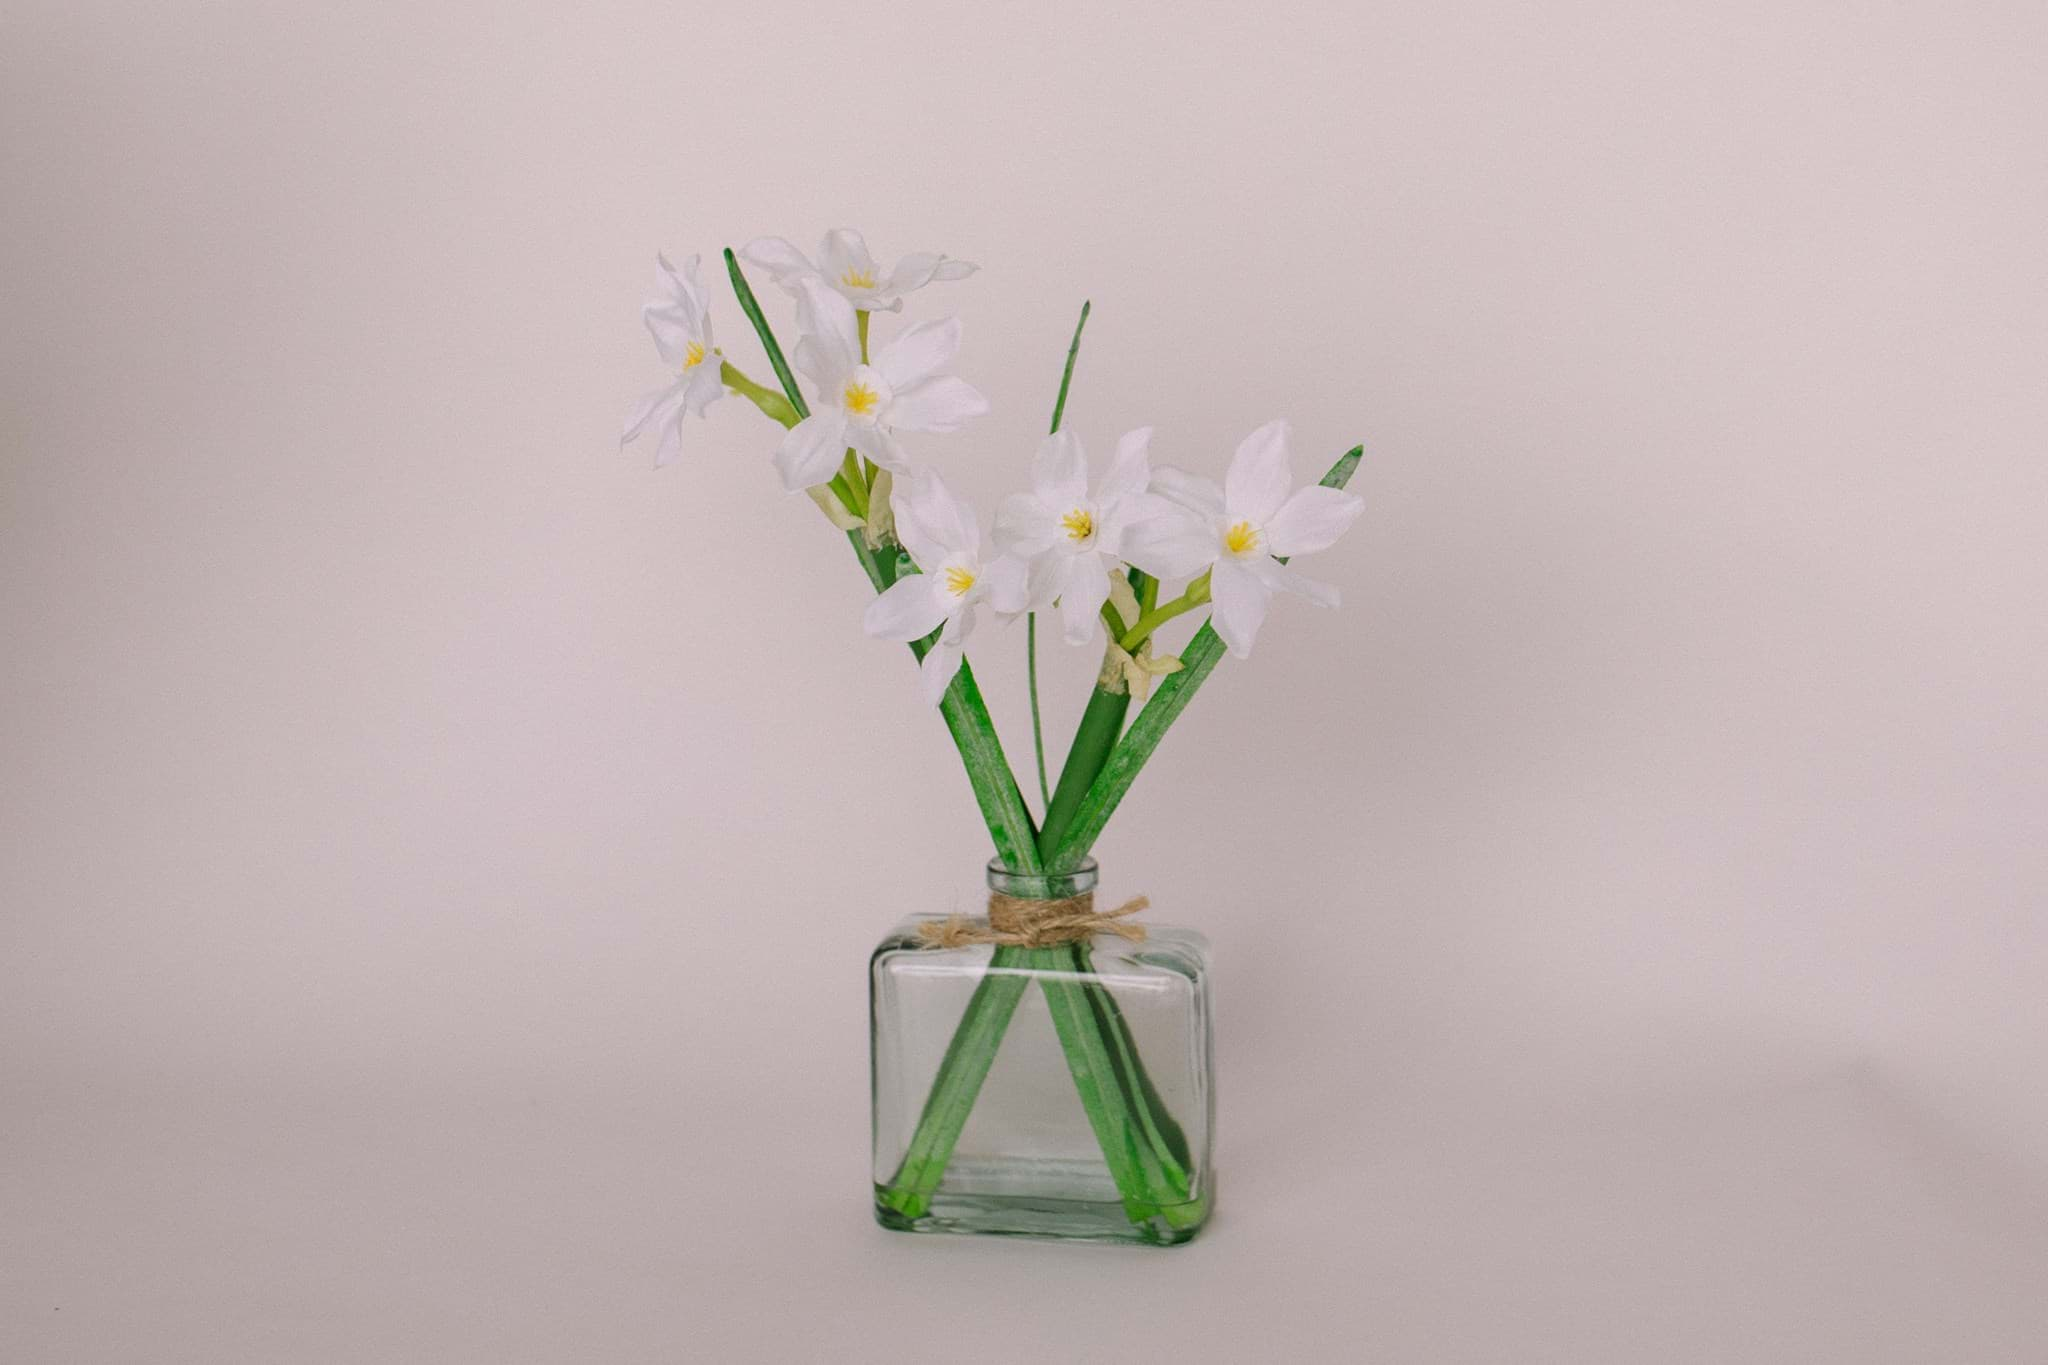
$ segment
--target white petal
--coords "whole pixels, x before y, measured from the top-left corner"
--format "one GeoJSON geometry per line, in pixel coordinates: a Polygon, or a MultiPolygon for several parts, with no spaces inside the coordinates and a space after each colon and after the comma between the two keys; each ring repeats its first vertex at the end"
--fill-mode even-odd
{"type": "Polygon", "coordinates": [[[673,368],[679,368],[687,357],[689,343],[699,340],[698,329],[679,309],[671,305],[651,303],[642,309],[642,320],[653,339],[661,362],[673,368]]]}
{"type": "Polygon", "coordinates": [[[1328,548],[1356,519],[1365,507],[1362,498],[1336,489],[1312,485],[1296,490],[1265,525],[1266,547],[1271,554],[1283,557],[1312,553],[1328,548]]]}
{"type": "Polygon", "coordinates": [[[1143,427],[1127,433],[1119,440],[1111,462],[1097,490],[1097,503],[1106,504],[1120,498],[1145,492],[1150,482],[1149,443],[1154,430],[1150,427],[1143,427]]]}
{"type": "Polygon", "coordinates": [[[1093,637],[1100,610],[1110,595],[1110,580],[1100,554],[1089,553],[1069,557],[1071,566],[1060,597],[1060,607],[1066,641],[1072,645],[1084,644],[1093,637]]]}
{"type": "Polygon", "coordinates": [[[868,422],[848,421],[847,434],[849,445],[860,454],[885,467],[899,467],[901,450],[890,440],[888,432],[868,422]]]}
{"type": "Polygon", "coordinates": [[[1059,596],[1071,565],[1072,556],[1061,554],[1044,554],[1033,559],[1028,563],[1026,587],[1027,609],[1035,611],[1049,608],[1059,596]]]}
{"type": "Polygon", "coordinates": [[[1099,551],[1119,557],[1125,537],[1131,527],[1147,520],[1166,515],[1188,516],[1186,510],[1155,494],[1140,492],[1124,495],[1106,503],[1097,503],[1100,510],[1097,518],[1095,545],[1099,551]]]}
{"type": "Polygon", "coordinates": [[[1249,561],[1244,567],[1272,592],[1284,591],[1299,596],[1319,607],[1333,608],[1339,605],[1340,595],[1337,587],[1312,578],[1289,566],[1285,566],[1270,558],[1249,561]]]}
{"type": "Polygon", "coordinates": [[[1212,521],[1173,505],[1166,513],[1123,528],[1116,551],[1127,562],[1161,580],[1176,580],[1191,577],[1217,560],[1221,547],[1212,521]]]}
{"type": "MultiPolygon", "coordinates": [[[[963,602],[957,604],[954,614],[948,618],[940,639],[950,642],[964,641],[976,626],[978,614],[973,605],[986,595],[984,588],[978,585],[963,602]]],[[[979,564],[972,567],[978,578],[981,572],[979,564]]]]}
{"type": "Polygon", "coordinates": [[[784,238],[773,236],[764,236],[749,242],[739,254],[749,262],[764,267],[776,283],[789,287],[800,277],[816,273],[816,268],[807,256],[784,238]]]}
{"type": "Polygon", "coordinates": [[[857,449],[884,470],[907,474],[913,467],[905,449],[889,429],[877,427],[870,427],[858,433],[860,439],[855,442],[857,449]]]}
{"type": "Polygon", "coordinates": [[[1290,456],[1291,427],[1284,419],[1277,419],[1261,426],[1239,444],[1226,474],[1224,492],[1226,515],[1232,519],[1247,519],[1263,525],[1279,510],[1293,485],[1290,456]]]}
{"type": "Polygon", "coordinates": [[[860,361],[857,321],[853,307],[844,297],[814,277],[806,277],[797,283],[799,327],[815,342],[814,364],[836,374],[843,374],[853,369],[860,361]]]}
{"type": "Polygon", "coordinates": [[[1011,616],[1029,609],[1029,565],[1024,558],[1014,554],[1002,554],[985,568],[984,579],[988,588],[988,599],[993,609],[1003,616],[1011,616]]]}
{"type": "Polygon", "coordinates": [[[1017,493],[1006,496],[998,506],[994,530],[995,543],[1002,549],[1029,557],[1051,548],[1059,532],[1057,517],[1032,494],[1017,493]]]}
{"type": "Polygon", "coordinates": [[[1027,609],[1037,611],[1051,608],[1068,589],[1079,556],[1053,552],[1031,557],[1027,561],[1026,594],[1027,609]]]}
{"type": "Polygon", "coordinates": [[[621,448],[639,437],[668,405],[679,404],[683,401],[685,385],[679,380],[641,396],[630,407],[625,419],[620,442],[621,448]]]}
{"type": "Polygon", "coordinates": [[[836,409],[824,409],[803,420],[786,433],[774,457],[774,464],[786,489],[793,491],[829,482],[841,461],[846,444],[846,423],[843,413],[836,409]]]}
{"type": "Polygon", "coordinates": [[[895,511],[898,538],[917,564],[930,571],[955,554],[977,557],[980,543],[979,528],[971,511],[955,499],[937,474],[926,469],[900,481],[891,500],[895,511]]]}
{"type": "Polygon", "coordinates": [[[702,416],[710,404],[723,396],[725,391],[717,365],[713,359],[706,359],[688,372],[684,382],[686,408],[692,415],[702,416]]]}
{"type": "Polygon", "coordinates": [[[902,578],[868,604],[863,616],[863,628],[869,635],[890,641],[907,642],[920,639],[929,634],[945,620],[951,604],[944,596],[936,578],[920,573],[902,578]]]}
{"type": "Polygon", "coordinates": [[[897,296],[914,291],[935,280],[947,280],[963,278],[973,273],[976,267],[970,263],[962,261],[949,261],[942,253],[910,253],[903,257],[886,282],[886,292],[897,296]]]}
{"type": "Polygon", "coordinates": [[[1247,657],[1263,620],[1270,598],[1270,591],[1257,577],[1236,562],[1224,561],[1215,566],[1211,578],[1212,618],[1217,632],[1233,655],[1240,658],[1247,657]]]}
{"type": "Polygon", "coordinates": [[[846,367],[834,368],[844,359],[836,348],[821,347],[813,337],[806,335],[799,338],[793,350],[793,362],[797,371],[813,381],[821,395],[832,396],[838,393],[849,371],[846,367]]]}
{"type": "Polygon", "coordinates": [[[942,700],[948,687],[959,668],[964,652],[964,645],[958,637],[947,639],[944,635],[927,654],[920,667],[920,693],[928,703],[936,704],[942,700]]]}
{"type": "Polygon", "coordinates": [[[896,391],[887,414],[890,425],[905,431],[954,432],[968,420],[985,414],[990,409],[986,398],[970,384],[955,376],[942,376],[896,391]]]}
{"type": "Polygon", "coordinates": [[[1206,477],[1191,474],[1172,466],[1162,466],[1153,469],[1150,482],[1151,491],[1210,519],[1221,519],[1224,514],[1224,496],[1221,487],[1206,477]]]}
{"type": "Polygon", "coordinates": [[[682,271],[678,272],[665,255],[657,253],[656,298],[647,308],[673,311],[680,314],[694,331],[701,322],[706,308],[706,297],[699,278],[700,256],[693,255],[687,258],[682,271]]]}
{"type": "Polygon", "coordinates": [[[1070,430],[1064,429],[1050,435],[1042,441],[1034,456],[1031,472],[1033,491],[1040,501],[1050,507],[1067,508],[1085,501],[1087,496],[1087,464],[1085,452],[1079,438],[1070,430]]]}
{"type": "Polygon", "coordinates": [[[958,350],[961,342],[961,325],[958,318],[950,318],[918,324],[905,330],[880,351],[875,363],[892,390],[903,390],[935,374],[949,363],[958,350]]]}
{"type": "Polygon", "coordinates": [[[879,271],[859,231],[847,228],[839,228],[826,232],[820,247],[819,266],[828,283],[836,287],[848,287],[845,282],[846,274],[857,272],[879,280],[879,271]]]}
{"type": "Polygon", "coordinates": [[[680,458],[682,453],[682,425],[685,415],[685,408],[679,403],[672,408],[665,411],[659,420],[657,444],[654,463],[656,468],[665,467],[680,458]]]}

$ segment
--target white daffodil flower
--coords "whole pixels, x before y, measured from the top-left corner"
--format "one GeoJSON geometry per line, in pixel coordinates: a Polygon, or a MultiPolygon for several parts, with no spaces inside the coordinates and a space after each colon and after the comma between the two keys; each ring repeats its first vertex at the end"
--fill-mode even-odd
{"type": "Polygon", "coordinates": [[[1079,438],[1065,429],[1043,440],[1032,463],[1030,492],[1009,495],[999,506],[995,528],[997,545],[1029,563],[1026,607],[1034,611],[1059,602],[1065,639],[1071,644],[1085,644],[1096,632],[1103,603],[1111,596],[1111,577],[1124,563],[1126,531],[1136,524],[1171,510],[1163,499],[1148,493],[1150,427],[1129,432],[1120,440],[1109,468],[1091,494],[1085,452],[1079,438]]]}
{"type": "Polygon", "coordinates": [[[980,605],[986,602],[1000,610],[1012,610],[1023,598],[1023,563],[1011,556],[984,559],[979,525],[972,509],[957,501],[935,473],[922,472],[899,481],[892,500],[897,537],[921,572],[901,578],[867,607],[862,625],[870,636],[898,642],[916,641],[943,627],[938,639],[921,664],[921,692],[927,702],[939,702],[958,669],[980,605]]]}
{"type": "Polygon", "coordinates": [[[754,240],[741,250],[743,258],[768,270],[773,281],[792,294],[798,294],[801,280],[817,278],[842,295],[854,308],[863,311],[900,311],[904,296],[933,282],[962,279],[976,272],[977,265],[935,253],[913,253],[902,258],[893,272],[884,277],[858,231],[842,228],[824,234],[816,264],[784,238],[769,236],[754,240]]]}
{"type": "Polygon", "coordinates": [[[621,439],[621,449],[652,426],[658,433],[655,461],[657,467],[672,463],[680,455],[682,418],[687,414],[702,416],[709,404],[723,395],[720,359],[715,349],[705,293],[699,278],[700,256],[689,256],[680,275],[663,255],[657,257],[656,297],[644,306],[641,313],[663,363],[677,369],[675,380],[637,400],[627,414],[621,439]]]}
{"type": "Polygon", "coordinates": [[[1290,462],[1291,428],[1278,419],[1259,427],[1238,446],[1220,489],[1213,481],[1164,466],[1153,473],[1150,488],[1185,510],[1187,515],[1158,517],[1133,528],[1126,538],[1126,554],[1141,567],[1155,564],[1163,577],[1184,577],[1210,565],[1212,616],[1217,632],[1234,656],[1247,656],[1275,591],[1290,591],[1324,607],[1337,605],[1338,590],[1294,571],[1279,560],[1328,548],[1364,509],[1361,498],[1317,484],[1294,490],[1290,462]]]}
{"type": "Polygon", "coordinates": [[[798,314],[803,335],[795,347],[795,364],[819,389],[810,416],[787,431],[774,460],[786,488],[794,491],[830,481],[849,445],[884,468],[904,472],[909,464],[893,432],[948,432],[988,410],[987,400],[963,379],[938,374],[959,349],[961,328],[957,318],[914,325],[876,353],[872,364],[864,362],[854,310],[845,298],[813,278],[800,282],[798,314]]]}

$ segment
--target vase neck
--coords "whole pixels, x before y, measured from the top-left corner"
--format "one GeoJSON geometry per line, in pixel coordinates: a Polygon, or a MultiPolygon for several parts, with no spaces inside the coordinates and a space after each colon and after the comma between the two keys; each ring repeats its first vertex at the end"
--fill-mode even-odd
{"type": "Polygon", "coordinates": [[[1090,893],[1097,887],[1099,866],[1091,858],[1070,871],[1057,874],[1012,872],[998,860],[991,860],[986,869],[987,886],[991,892],[1022,900],[1063,900],[1090,893]]]}

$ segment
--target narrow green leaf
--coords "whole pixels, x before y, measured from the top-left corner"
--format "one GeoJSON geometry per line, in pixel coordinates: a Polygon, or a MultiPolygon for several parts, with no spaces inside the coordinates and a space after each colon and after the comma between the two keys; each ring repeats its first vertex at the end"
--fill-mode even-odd
{"type": "Polygon", "coordinates": [[[751,323],[766,352],[785,394],[800,420],[809,416],[809,411],[791,370],[740,267],[735,254],[729,247],[723,253],[734,290],[743,312],[751,323]]]}
{"type": "Polygon", "coordinates": [[[1060,430],[1083,331],[1087,322],[1092,305],[1091,301],[1084,301],[1069,347],[1051,421],[1050,430],[1055,433],[1060,430]]]}

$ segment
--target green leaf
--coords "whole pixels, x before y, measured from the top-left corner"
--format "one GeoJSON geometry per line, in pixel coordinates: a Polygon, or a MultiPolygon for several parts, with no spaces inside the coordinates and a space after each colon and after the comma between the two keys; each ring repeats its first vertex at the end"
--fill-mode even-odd
{"type": "Polygon", "coordinates": [[[1056,434],[1060,430],[1083,331],[1092,306],[1091,301],[1084,301],[1069,347],[1049,429],[1056,434]]]}
{"type": "Polygon", "coordinates": [[[810,415],[794,376],[731,249],[726,247],[723,253],[734,290],[743,312],[747,316],[763,346],[785,394],[800,420],[810,415]]]}

